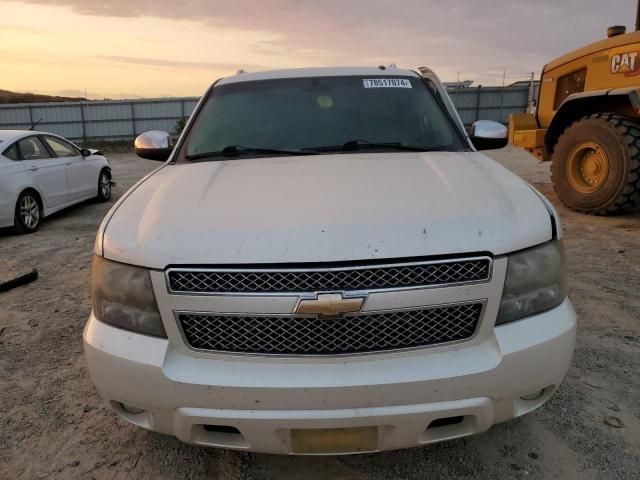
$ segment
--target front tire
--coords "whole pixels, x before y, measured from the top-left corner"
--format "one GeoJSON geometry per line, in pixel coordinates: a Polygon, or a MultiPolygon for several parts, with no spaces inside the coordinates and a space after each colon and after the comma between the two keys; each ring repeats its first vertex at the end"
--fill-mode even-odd
{"type": "Polygon", "coordinates": [[[112,189],[111,181],[111,177],[109,171],[104,168],[100,173],[98,183],[98,193],[96,198],[98,202],[104,202],[108,201],[111,197],[112,189]]]}
{"type": "Polygon", "coordinates": [[[42,217],[42,209],[39,197],[32,190],[28,190],[21,193],[17,201],[15,210],[14,225],[15,230],[19,233],[24,234],[32,233],[38,230],[42,217]]]}
{"type": "Polygon", "coordinates": [[[594,114],[574,123],[562,134],[554,148],[551,167],[552,181],[559,198],[567,207],[579,212],[598,215],[615,215],[632,211],[640,205],[640,125],[631,119],[615,114],[594,114]]]}

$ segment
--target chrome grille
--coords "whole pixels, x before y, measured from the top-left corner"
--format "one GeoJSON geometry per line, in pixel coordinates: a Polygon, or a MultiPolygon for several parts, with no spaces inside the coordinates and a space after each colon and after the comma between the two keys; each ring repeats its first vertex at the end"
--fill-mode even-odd
{"type": "Polygon", "coordinates": [[[300,355],[345,354],[384,351],[466,340],[474,335],[481,317],[483,303],[470,303],[425,308],[418,310],[388,311],[373,313],[364,313],[334,317],[238,315],[180,312],[177,317],[186,341],[192,348],[200,350],[238,353],[300,355]]]}
{"type": "Polygon", "coordinates": [[[187,269],[175,268],[167,271],[169,290],[176,293],[298,293],[302,292],[364,290],[442,285],[472,282],[486,281],[490,279],[491,259],[484,257],[472,259],[356,267],[296,269],[187,269]]]}

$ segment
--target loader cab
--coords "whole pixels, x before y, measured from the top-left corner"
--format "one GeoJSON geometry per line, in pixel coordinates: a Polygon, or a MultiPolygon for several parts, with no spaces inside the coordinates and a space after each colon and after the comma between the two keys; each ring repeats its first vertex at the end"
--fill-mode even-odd
{"type": "Polygon", "coordinates": [[[610,90],[633,87],[640,87],[640,31],[626,34],[617,35],[586,46],[552,61],[544,67],[541,78],[536,119],[540,127],[549,128],[555,115],[569,98],[574,99],[581,96],[595,97],[605,95],[610,90]]]}
{"type": "Polygon", "coordinates": [[[598,215],[612,215],[630,212],[640,206],[640,149],[631,146],[640,144],[640,31],[621,35],[622,27],[613,27],[608,30],[612,36],[569,53],[547,64],[542,71],[536,114],[512,114],[509,124],[509,139],[511,143],[525,149],[542,161],[550,160],[553,185],[561,201],[570,208],[580,212],[598,215]]]}

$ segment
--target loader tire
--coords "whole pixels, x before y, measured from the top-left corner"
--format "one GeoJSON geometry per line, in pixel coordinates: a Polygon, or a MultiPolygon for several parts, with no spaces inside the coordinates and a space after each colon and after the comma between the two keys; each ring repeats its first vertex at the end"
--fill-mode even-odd
{"type": "Polygon", "coordinates": [[[640,205],[640,124],[630,118],[610,113],[599,113],[585,117],[569,126],[559,138],[552,155],[551,176],[555,191],[562,202],[572,210],[595,215],[616,215],[632,211],[640,205]]]}

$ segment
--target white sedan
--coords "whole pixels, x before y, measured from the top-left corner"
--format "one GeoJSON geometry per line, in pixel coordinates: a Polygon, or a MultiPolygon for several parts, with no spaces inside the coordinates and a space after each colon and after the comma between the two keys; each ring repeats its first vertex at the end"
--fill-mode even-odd
{"type": "Polygon", "coordinates": [[[55,212],[72,205],[93,198],[103,202],[110,199],[112,183],[111,171],[107,159],[97,150],[82,149],[65,139],[54,134],[42,132],[13,130],[0,130],[0,227],[14,227],[19,233],[31,233],[37,230],[43,218],[55,212]]]}

